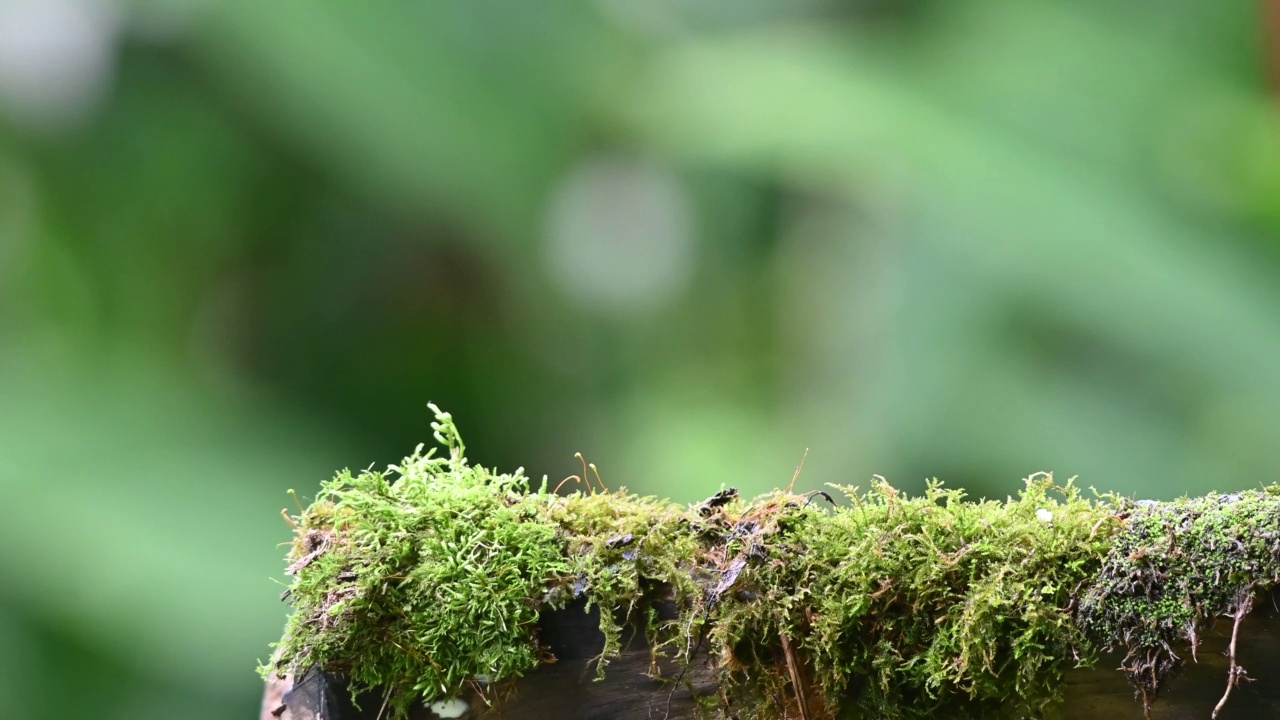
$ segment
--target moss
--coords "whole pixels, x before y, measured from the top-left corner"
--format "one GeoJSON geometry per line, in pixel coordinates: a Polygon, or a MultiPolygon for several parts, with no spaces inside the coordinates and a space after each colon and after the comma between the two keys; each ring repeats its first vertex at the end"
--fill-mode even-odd
{"type": "Polygon", "coordinates": [[[1117,501],[1116,516],[1124,522],[1125,532],[1117,534],[1095,583],[1082,595],[1080,624],[1108,648],[1125,651],[1123,668],[1149,707],[1165,678],[1184,662],[1174,649],[1187,644],[1193,656],[1200,638],[1216,618],[1247,612],[1255,594],[1274,586],[1280,574],[1280,496],[1275,486],[1266,489],[1161,503],[1117,501]]]}
{"type": "Polygon", "coordinates": [[[470,465],[452,418],[438,410],[433,429],[444,454],[422,448],[386,472],[340,473],[297,518],[289,570],[296,578],[287,595],[295,608],[268,672],[300,674],[313,667],[348,675],[354,693],[377,692],[394,717],[405,717],[411,705],[473,692],[488,702],[496,688],[549,660],[537,638],[538,613],[582,599],[599,608],[605,643],[598,672],[621,650],[624,624],[640,622],[656,655],[687,664],[707,651],[717,662],[721,695],[705,705],[709,717],[734,706],[736,718],[783,718],[800,702],[810,717],[882,718],[951,717],[1041,717],[1060,696],[1064,671],[1092,661],[1099,649],[1122,648],[1131,677],[1148,700],[1175,661],[1174,643],[1194,640],[1215,617],[1238,610],[1247,594],[1275,583],[1280,542],[1280,497],[1269,490],[1164,504],[1084,496],[1069,482],[1058,486],[1049,475],[1032,476],[1019,496],[1002,502],[973,502],[935,483],[920,497],[907,497],[879,480],[866,493],[843,487],[839,508],[826,505],[830,497],[778,491],[746,502],[730,488],[691,508],[585,483],[567,496],[530,483],[520,470],[506,475],[470,465]]]}
{"type": "Polygon", "coordinates": [[[541,660],[533,632],[542,596],[572,568],[558,544],[556,527],[542,520],[547,493],[531,493],[522,474],[496,474],[466,463],[463,445],[449,416],[440,412],[433,427],[448,455],[423,454],[421,446],[400,465],[383,472],[342,473],[324,486],[315,503],[298,518],[299,534],[292,555],[296,581],[289,592],[294,608],[279,649],[279,666],[297,670],[315,665],[349,675],[356,689],[375,689],[388,695],[390,707],[401,716],[415,700],[451,696],[478,674],[506,678],[535,668],[541,660]]]}

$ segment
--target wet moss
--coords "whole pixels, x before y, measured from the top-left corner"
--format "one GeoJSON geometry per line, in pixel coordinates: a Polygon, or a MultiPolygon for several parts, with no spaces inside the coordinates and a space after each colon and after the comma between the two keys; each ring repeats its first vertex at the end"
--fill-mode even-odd
{"type": "Polygon", "coordinates": [[[392,717],[405,717],[412,704],[473,693],[492,702],[497,688],[550,660],[537,635],[538,614],[579,600],[598,608],[605,645],[597,666],[601,675],[620,650],[626,623],[642,625],[655,655],[688,667],[698,655],[714,658],[721,693],[704,704],[708,717],[781,718],[800,707],[811,718],[1042,717],[1060,697],[1066,670],[1092,661],[1100,649],[1121,648],[1138,691],[1150,700],[1177,659],[1176,644],[1194,640],[1217,616],[1238,612],[1249,594],[1275,584],[1280,548],[1280,497],[1272,489],[1164,504],[1086,495],[1046,474],[1032,476],[1016,499],[974,502],[935,483],[920,497],[907,497],[879,479],[865,492],[841,486],[837,497],[779,491],[746,501],[730,488],[690,507],[606,488],[587,477],[567,496],[515,473],[504,474],[472,466],[451,416],[438,410],[433,427],[439,448],[415,453],[387,471],[344,472],[324,485],[315,502],[298,516],[289,569],[296,579],[286,594],[294,609],[267,672],[301,674],[313,667],[348,675],[354,693],[377,692],[392,717]]]}

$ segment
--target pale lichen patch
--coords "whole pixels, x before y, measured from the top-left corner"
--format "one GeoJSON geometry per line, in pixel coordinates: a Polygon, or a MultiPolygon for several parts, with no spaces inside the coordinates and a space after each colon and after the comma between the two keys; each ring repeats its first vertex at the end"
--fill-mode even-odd
{"type": "Polygon", "coordinates": [[[436,716],[450,720],[463,717],[471,707],[466,701],[459,698],[449,698],[432,702],[428,705],[428,709],[436,716]]]}

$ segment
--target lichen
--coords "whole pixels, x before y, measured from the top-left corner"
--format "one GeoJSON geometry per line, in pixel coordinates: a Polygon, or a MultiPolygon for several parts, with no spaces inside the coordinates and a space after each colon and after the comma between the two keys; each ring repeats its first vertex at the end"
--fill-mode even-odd
{"type": "Polygon", "coordinates": [[[596,667],[602,676],[620,651],[626,624],[642,627],[654,655],[688,668],[698,657],[714,659],[720,694],[702,699],[707,716],[765,720],[799,715],[814,718],[1040,717],[1061,697],[1065,671],[1093,660],[1101,649],[1122,649],[1131,679],[1148,701],[1177,660],[1176,643],[1195,640],[1218,615],[1240,614],[1252,592],[1273,586],[1280,571],[1280,498],[1274,490],[1152,504],[1085,494],[1044,474],[1032,475],[1019,495],[1003,502],[966,500],[962,492],[933,483],[923,495],[909,498],[879,479],[865,492],[839,486],[837,496],[778,491],[747,501],[729,487],[694,507],[606,488],[583,475],[576,491],[561,496],[544,480],[535,488],[520,470],[506,475],[469,464],[453,418],[434,407],[437,448],[422,450],[384,471],[344,472],[325,484],[312,505],[292,519],[298,531],[290,555],[292,613],[267,673],[304,673],[313,667],[347,676],[354,694],[375,693],[392,717],[406,717],[413,704],[466,696],[492,703],[504,684],[551,660],[538,638],[539,614],[578,601],[597,608],[605,642],[596,667]]]}

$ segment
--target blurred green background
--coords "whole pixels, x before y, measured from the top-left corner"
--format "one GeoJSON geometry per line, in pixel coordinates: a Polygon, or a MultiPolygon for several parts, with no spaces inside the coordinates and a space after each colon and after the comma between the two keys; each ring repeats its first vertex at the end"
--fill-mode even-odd
{"type": "Polygon", "coordinates": [[[476,462],[560,478],[578,471],[574,450],[600,465],[607,483],[692,502],[729,483],[751,494],[786,484],[808,447],[800,488],[865,483],[876,472],[911,490],[933,475],[978,495],[1005,497],[1030,473],[1049,469],[1102,489],[1157,498],[1270,483],[1280,438],[1280,126],[1268,76],[1268,42],[1261,3],[1002,0],[468,0],[464,2],[0,0],[0,718],[253,718],[262,688],[253,668],[281,629],[285,489],[309,496],[336,468],[392,463],[429,435],[428,399],[454,412],[476,462]]]}

